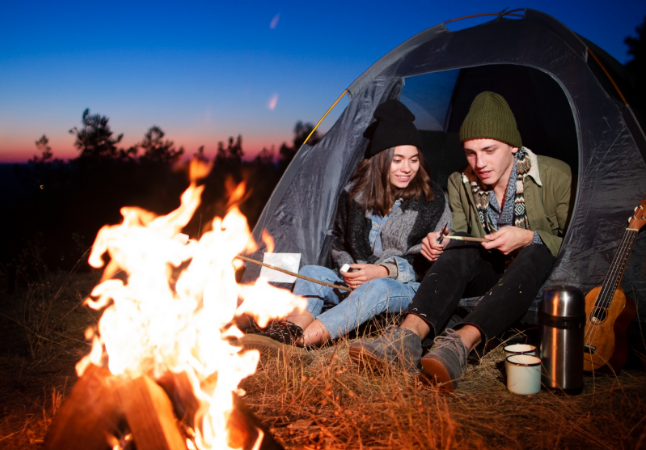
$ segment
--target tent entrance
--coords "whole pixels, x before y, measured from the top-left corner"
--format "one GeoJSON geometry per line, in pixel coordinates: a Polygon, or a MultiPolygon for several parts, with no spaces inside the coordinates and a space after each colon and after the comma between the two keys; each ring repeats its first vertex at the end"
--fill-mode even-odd
{"type": "Polygon", "coordinates": [[[532,67],[506,64],[497,64],[452,70],[407,77],[400,98],[416,116],[415,124],[421,132],[424,143],[424,153],[431,171],[431,176],[445,188],[449,174],[467,165],[458,137],[459,129],[475,96],[484,91],[489,90],[498,93],[506,99],[514,113],[524,145],[536,153],[557,158],[569,164],[574,174],[578,173],[578,145],[575,121],[567,97],[558,83],[546,73],[532,67]]]}

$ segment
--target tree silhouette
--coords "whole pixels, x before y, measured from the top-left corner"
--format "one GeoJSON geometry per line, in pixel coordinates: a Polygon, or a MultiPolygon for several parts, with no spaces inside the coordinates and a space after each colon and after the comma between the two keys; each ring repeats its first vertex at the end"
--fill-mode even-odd
{"type": "Polygon", "coordinates": [[[225,148],[222,141],[218,142],[218,148],[215,159],[216,166],[224,166],[232,168],[240,166],[242,158],[244,154],[242,147],[242,138],[239,134],[235,142],[233,137],[229,137],[228,146],[225,148]]]}
{"type": "Polygon", "coordinates": [[[83,125],[81,129],[75,127],[69,130],[69,133],[76,136],[74,146],[81,151],[80,158],[115,158],[125,154],[118,151],[116,146],[121,140],[124,134],[120,134],[115,139],[109,125],[109,118],[98,114],[90,115],[90,111],[88,107],[84,112],[81,119],[83,125]]]}
{"type": "Polygon", "coordinates": [[[164,138],[165,134],[160,127],[154,125],[145,133],[144,138],[137,146],[142,148],[144,152],[139,158],[139,162],[146,163],[168,164],[176,162],[184,152],[183,146],[176,150],[174,147],[174,142],[164,138]]]}
{"type": "Polygon", "coordinates": [[[52,161],[53,153],[49,145],[49,140],[44,133],[40,139],[35,142],[37,149],[41,154],[41,156],[36,155],[32,158],[28,160],[28,163],[37,165],[46,164],[52,161]]]}
{"type": "MultiPolygon", "coordinates": [[[[303,123],[302,121],[298,121],[295,126],[294,131],[294,137],[293,144],[295,149],[298,150],[302,146],[306,139],[315,127],[310,123],[303,123]]],[[[309,139],[308,142],[309,145],[314,145],[319,142],[321,138],[318,132],[319,131],[315,131],[309,139]]]]}
{"type": "Polygon", "coordinates": [[[208,157],[204,154],[204,145],[201,145],[193,155],[193,158],[195,158],[203,162],[207,162],[209,161],[208,157]]]}
{"type": "Polygon", "coordinates": [[[35,143],[37,149],[42,155],[35,155],[27,161],[31,169],[23,170],[18,177],[29,185],[34,179],[40,186],[47,185],[48,189],[67,180],[64,161],[53,157],[53,153],[49,144],[49,140],[44,133],[35,143]]]}
{"type": "Polygon", "coordinates": [[[302,121],[298,121],[294,128],[294,138],[292,142],[292,146],[288,146],[284,141],[279,150],[279,161],[280,165],[283,169],[286,168],[310,134],[313,133],[307,142],[308,145],[314,145],[319,142],[321,138],[317,131],[312,132],[314,126],[310,123],[303,123],[302,121]]]}
{"type": "MultiPolygon", "coordinates": [[[[122,219],[119,211],[125,205],[142,207],[157,214],[164,214],[178,207],[180,196],[188,184],[184,171],[175,170],[174,164],[186,153],[182,147],[177,148],[159,126],[150,127],[141,141],[127,149],[118,148],[123,136],[112,131],[108,118],[85,109],[82,116],[81,125],[68,131],[75,137],[74,145],[79,151],[78,156],[67,161],[55,158],[48,137],[43,134],[35,143],[38,153],[31,158],[28,165],[15,166],[13,170],[19,187],[6,212],[8,217],[20,217],[20,221],[3,221],[2,235],[13,237],[0,243],[0,265],[9,264],[32,236],[42,232],[42,259],[48,267],[69,270],[89,246],[100,227],[107,223],[117,223],[122,219]]],[[[286,166],[277,164],[277,148],[265,148],[251,161],[243,161],[242,137],[238,136],[219,143],[212,172],[205,181],[202,202],[188,229],[195,237],[204,232],[206,223],[215,215],[225,215],[230,187],[244,180],[251,195],[239,206],[248,219],[250,227],[255,224],[286,166]]],[[[280,161],[289,162],[314,127],[309,123],[297,122],[294,128],[293,141],[282,144],[287,150],[280,153],[280,161]]],[[[193,156],[208,161],[202,145],[193,156]]],[[[308,143],[312,145],[321,139],[315,132],[308,143]]]]}
{"type": "Polygon", "coordinates": [[[274,163],[275,153],[274,145],[271,149],[272,150],[268,150],[265,146],[259,153],[254,160],[254,163],[264,165],[269,165],[274,163]]]}
{"type": "Polygon", "coordinates": [[[636,27],[637,37],[627,36],[623,41],[628,47],[627,53],[634,58],[624,65],[635,77],[635,90],[637,106],[646,107],[646,30],[646,16],[641,24],[636,27]]]}

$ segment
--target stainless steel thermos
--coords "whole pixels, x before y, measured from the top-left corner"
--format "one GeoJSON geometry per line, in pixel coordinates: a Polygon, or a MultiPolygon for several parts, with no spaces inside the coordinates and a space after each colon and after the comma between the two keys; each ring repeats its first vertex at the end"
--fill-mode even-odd
{"type": "Polygon", "coordinates": [[[542,382],[545,387],[571,394],[579,394],[583,388],[583,362],[584,332],[586,320],[585,311],[585,299],[581,291],[571,286],[553,286],[546,289],[539,307],[540,349],[540,355],[542,363],[542,382]]]}

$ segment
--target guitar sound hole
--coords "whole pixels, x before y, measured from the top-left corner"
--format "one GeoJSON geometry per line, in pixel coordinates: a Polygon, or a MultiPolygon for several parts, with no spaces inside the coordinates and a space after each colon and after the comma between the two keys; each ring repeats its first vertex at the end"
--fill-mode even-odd
{"type": "Polygon", "coordinates": [[[591,345],[585,344],[584,347],[584,353],[593,354],[595,353],[596,349],[596,347],[591,345]]]}
{"type": "Polygon", "coordinates": [[[607,310],[604,308],[595,308],[592,312],[590,318],[590,322],[596,325],[603,323],[606,320],[607,316],[607,310]]]}

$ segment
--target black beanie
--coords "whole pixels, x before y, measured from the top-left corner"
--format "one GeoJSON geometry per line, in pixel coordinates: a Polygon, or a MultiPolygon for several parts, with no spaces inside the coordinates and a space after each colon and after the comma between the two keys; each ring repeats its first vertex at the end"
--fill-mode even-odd
{"type": "Polygon", "coordinates": [[[371,141],[366,156],[371,157],[389,148],[402,145],[412,145],[422,149],[422,141],[419,133],[413,122],[416,118],[407,107],[397,99],[392,99],[385,102],[378,106],[374,113],[376,121],[371,127],[374,131],[371,137],[371,141]]]}

